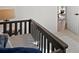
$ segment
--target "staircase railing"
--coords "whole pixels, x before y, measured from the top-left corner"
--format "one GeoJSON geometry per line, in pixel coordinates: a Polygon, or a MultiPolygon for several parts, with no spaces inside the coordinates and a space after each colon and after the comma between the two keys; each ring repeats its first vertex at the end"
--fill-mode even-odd
{"type": "Polygon", "coordinates": [[[19,35],[28,34],[30,33],[33,37],[35,42],[36,40],[37,43],[38,48],[39,46],[40,51],[44,52],[44,53],[48,52],[46,53],[51,53],[49,52],[54,53],[65,53],[66,52],[66,48],[69,46],[60,39],[50,32],[45,28],[33,20],[31,19],[27,20],[23,20],[11,21],[4,22],[0,22],[0,25],[4,26],[3,27],[3,33],[8,33],[9,35],[9,36],[21,34],[19,35]],[[13,29],[14,26],[14,31],[13,29]]]}
{"type": "Polygon", "coordinates": [[[45,53],[48,52],[46,53],[53,52],[58,52],[56,53],[64,52],[62,53],[66,52],[66,48],[69,46],[60,39],[50,32],[45,28],[33,20],[31,20],[31,33],[33,37],[35,40],[36,41],[38,42],[38,45],[41,51],[45,53]]]}

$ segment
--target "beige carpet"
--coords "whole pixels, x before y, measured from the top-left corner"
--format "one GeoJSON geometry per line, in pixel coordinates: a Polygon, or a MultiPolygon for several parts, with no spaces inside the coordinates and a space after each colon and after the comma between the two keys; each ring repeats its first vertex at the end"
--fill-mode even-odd
{"type": "Polygon", "coordinates": [[[11,43],[13,47],[28,47],[33,48],[37,48],[37,46],[33,44],[34,41],[31,35],[29,34],[24,34],[26,35],[22,35],[14,36],[10,37],[9,40],[11,43]]]}
{"type": "MultiPolygon", "coordinates": [[[[65,32],[58,32],[54,34],[61,39],[63,41],[68,44],[67,53],[79,53],[79,36],[76,36],[78,35],[71,33],[73,32],[67,31],[63,31],[65,32]]],[[[26,34],[26,35],[12,36],[13,37],[9,38],[9,40],[11,43],[13,47],[28,47],[37,48],[37,46],[36,46],[31,42],[35,42],[34,41],[31,35],[30,34],[26,34]]]]}
{"type": "Polygon", "coordinates": [[[66,30],[62,32],[58,32],[54,34],[58,37],[67,44],[68,44],[67,53],[79,53],[79,35],[77,35],[68,30],[66,30]]]}

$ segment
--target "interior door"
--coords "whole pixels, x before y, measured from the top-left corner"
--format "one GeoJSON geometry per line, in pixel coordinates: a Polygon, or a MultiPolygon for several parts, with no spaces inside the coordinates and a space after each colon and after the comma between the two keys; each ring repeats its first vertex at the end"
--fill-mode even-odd
{"type": "Polygon", "coordinates": [[[79,6],[70,6],[68,7],[67,8],[67,25],[68,29],[77,34],[79,34],[79,6]]]}

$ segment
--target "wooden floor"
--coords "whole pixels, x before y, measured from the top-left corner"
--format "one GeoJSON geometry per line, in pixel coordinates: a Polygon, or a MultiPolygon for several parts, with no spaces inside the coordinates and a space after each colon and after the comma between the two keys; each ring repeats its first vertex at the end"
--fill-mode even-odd
{"type": "Polygon", "coordinates": [[[14,36],[10,37],[9,40],[13,47],[28,47],[32,48],[36,48],[38,47],[34,44],[33,43],[34,41],[31,35],[29,34],[24,34],[26,35],[22,35],[14,36]]]}

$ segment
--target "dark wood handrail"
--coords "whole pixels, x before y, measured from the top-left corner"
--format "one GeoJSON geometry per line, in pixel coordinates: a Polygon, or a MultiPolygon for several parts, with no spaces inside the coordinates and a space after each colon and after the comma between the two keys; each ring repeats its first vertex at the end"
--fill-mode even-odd
{"type": "Polygon", "coordinates": [[[25,21],[29,22],[30,20],[31,19],[27,20],[20,20],[12,21],[8,21],[4,22],[6,21],[0,22],[0,24],[8,23],[6,24],[10,23],[21,22],[27,22],[25,21]]]}

